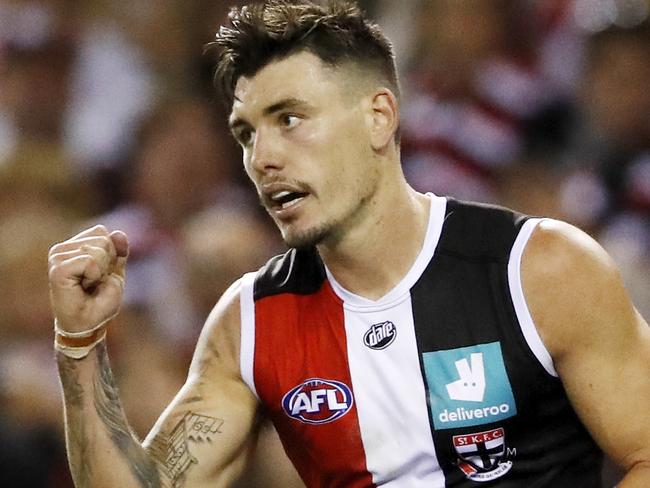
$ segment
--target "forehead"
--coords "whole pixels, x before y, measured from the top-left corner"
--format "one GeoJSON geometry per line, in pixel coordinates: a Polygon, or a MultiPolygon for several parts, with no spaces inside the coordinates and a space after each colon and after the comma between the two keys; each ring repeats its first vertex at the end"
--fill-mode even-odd
{"type": "Polygon", "coordinates": [[[302,52],[268,64],[251,77],[240,77],[235,88],[233,107],[233,114],[259,110],[263,110],[280,100],[293,99],[302,100],[311,104],[328,103],[341,96],[341,79],[343,75],[343,70],[325,65],[318,57],[308,52],[302,52]]]}

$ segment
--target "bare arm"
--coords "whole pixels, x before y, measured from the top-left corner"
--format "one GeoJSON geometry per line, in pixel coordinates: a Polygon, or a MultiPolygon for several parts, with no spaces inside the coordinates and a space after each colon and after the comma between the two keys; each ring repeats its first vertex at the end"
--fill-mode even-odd
{"type": "Polygon", "coordinates": [[[625,488],[650,486],[650,328],[631,303],[615,265],[603,249],[588,236],[570,225],[555,221],[543,221],[535,231],[523,256],[522,277],[527,301],[540,334],[550,353],[570,399],[582,421],[605,452],[628,473],[619,486],[625,488]]]}
{"type": "Polygon", "coordinates": [[[58,354],[57,358],[64,395],[66,438],[69,462],[75,485],[79,488],[95,486],[109,486],[112,482],[119,486],[150,487],[163,487],[156,463],[148,457],[127,425],[121,406],[108,361],[105,344],[101,344],[82,362],[58,354]]]}
{"type": "MultiPolygon", "coordinates": [[[[66,439],[70,466],[77,487],[163,487],[167,488],[228,486],[238,476],[245,462],[256,428],[257,401],[240,378],[238,365],[239,319],[238,288],[233,286],[223,297],[209,318],[199,340],[186,384],[163,414],[143,444],[132,434],[124,415],[109,364],[105,345],[102,341],[83,359],[73,359],[59,352],[57,356],[65,403],[66,439]]],[[[53,309],[61,328],[72,333],[86,330],[117,313],[121,300],[121,285],[118,277],[124,275],[126,237],[110,234],[102,227],[96,227],[52,248],[50,256],[50,279],[53,309]]]]}

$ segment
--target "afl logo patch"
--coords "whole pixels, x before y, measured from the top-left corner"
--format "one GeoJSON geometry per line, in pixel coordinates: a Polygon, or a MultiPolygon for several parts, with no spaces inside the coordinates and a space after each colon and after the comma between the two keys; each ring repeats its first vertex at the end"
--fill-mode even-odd
{"type": "Polygon", "coordinates": [[[312,424],[323,424],[335,421],[345,415],[351,408],[353,404],[353,397],[350,388],[342,382],[317,378],[311,378],[286,393],[282,401],[283,409],[288,416],[305,423],[312,424]]]}
{"type": "Polygon", "coordinates": [[[396,328],[394,324],[388,320],[384,322],[372,325],[368,331],[364,335],[364,344],[370,348],[376,350],[386,349],[396,338],[396,328]]]}

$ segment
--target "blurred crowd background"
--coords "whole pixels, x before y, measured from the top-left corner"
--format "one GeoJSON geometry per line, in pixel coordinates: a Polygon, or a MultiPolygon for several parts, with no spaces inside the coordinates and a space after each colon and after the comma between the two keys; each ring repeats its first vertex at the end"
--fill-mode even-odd
{"type": "MultiPolygon", "coordinates": [[[[128,417],[135,431],[142,437],[182,383],[197,335],[208,312],[230,282],[284,249],[279,237],[259,207],[225,123],[227,114],[211,85],[212,63],[201,51],[236,0],[0,0],[0,474],[13,487],[72,487],[64,455],[60,391],[52,349],[52,318],[49,310],[46,265],[48,247],[95,222],[127,231],[131,245],[125,306],[109,333],[109,349],[128,417]]],[[[506,205],[528,213],[559,218],[576,224],[598,238],[616,260],[638,308],[650,318],[650,36],[648,0],[369,0],[359,2],[395,42],[403,88],[402,127],[403,166],[412,185],[420,190],[506,205]]]]}

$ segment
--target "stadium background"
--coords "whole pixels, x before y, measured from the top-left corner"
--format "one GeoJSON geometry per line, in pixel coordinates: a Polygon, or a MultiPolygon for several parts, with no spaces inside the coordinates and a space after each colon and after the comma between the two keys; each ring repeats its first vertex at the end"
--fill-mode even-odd
{"type": "MultiPolygon", "coordinates": [[[[96,221],[125,231],[130,235],[131,253],[125,308],[110,330],[109,346],[127,414],[135,431],[142,437],[181,384],[202,321],[229,282],[284,248],[246,183],[238,151],[225,131],[225,112],[211,86],[211,62],[200,53],[234,0],[131,0],[0,0],[0,476],[3,486],[39,488],[71,487],[63,452],[60,392],[53,355],[45,259],[49,245],[96,221]]],[[[404,169],[416,189],[507,205],[534,214],[547,215],[573,222],[597,237],[618,263],[636,303],[646,318],[650,317],[650,45],[647,0],[370,0],[360,3],[383,27],[396,45],[403,88],[402,136],[404,169]]]]}

